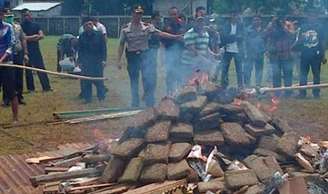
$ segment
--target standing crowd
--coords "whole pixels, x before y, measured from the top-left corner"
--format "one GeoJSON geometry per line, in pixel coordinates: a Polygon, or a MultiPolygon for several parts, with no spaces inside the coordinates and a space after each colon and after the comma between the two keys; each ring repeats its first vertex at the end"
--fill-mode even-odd
{"type": "MultiPolygon", "coordinates": [[[[298,73],[300,85],[307,85],[310,68],[313,75],[313,84],[320,84],[321,64],[326,63],[325,56],[325,39],[322,27],[315,14],[311,14],[302,21],[296,21],[291,18],[276,16],[266,24],[258,15],[252,18],[249,26],[239,18],[237,13],[233,13],[227,21],[221,24],[213,17],[207,16],[205,7],[198,7],[193,18],[187,19],[175,6],[169,9],[169,16],[163,22],[159,12],[154,12],[149,23],[141,21],[144,13],[142,6],[137,6],[133,9],[131,22],[121,27],[118,52],[118,68],[122,69],[122,58],[124,53],[127,60],[127,69],[130,81],[131,95],[131,107],[140,107],[139,82],[141,77],[143,89],[143,98],[146,106],[154,106],[157,81],[157,67],[159,50],[162,46],[164,51],[163,57],[166,73],[166,95],[172,95],[181,87],[187,83],[195,72],[205,72],[215,81],[219,79],[223,88],[229,87],[229,71],[231,64],[235,65],[237,85],[241,89],[253,86],[252,81],[252,75],[255,71],[255,86],[262,87],[264,78],[264,69],[269,69],[268,74],[273,87],[292,86],[293,78],[298,73]]],[[[93,77],[103,77],[107,59],[107,28],[95,18],[84,18],[78,37],[65,33],[60,39],[57,46],[57,71],[67,71],[93,77]],[[73,63],[68,71],[66,64],[73,63]]],[[[6,10],[0,9],[0,63],[11,63],[45,69],[45,67],[38,42],[43,39],[44,35],[39,25],[33,22],[31,13],[27,10],[22,11],[22,22],[4,22],[6,10]]],[[[14,120],[17,120],[18,104],[25,104],[23,96],[23,70],[18,68],[0,67],[0,82],[3,92],[3,101],[6,106],[12,105],[14,120]]],[[[81,90],[80,97],[88,104],[92,99],[92,84],[97,88],[97,96],[100,101],[104,100],[108,91],[103,81],[81,80],[81,90]]],[[[47,74],[38,72],[39,77],[43,91],[47,92],[52,91],[47,74]]],[[[26,77],[27,90],[31,93],[35,90],[32,71],[26,70],[26,77]]],[[[293,96],[291,92],[280,93],[276,91],[275,95],[288,97],[293,96]]],[[[312,93],[315,98],[320,98],[320,91],[317,87],[312,93]]],[[[297,97],[306,98],[306,91],[301,89],[297,97]]]]}

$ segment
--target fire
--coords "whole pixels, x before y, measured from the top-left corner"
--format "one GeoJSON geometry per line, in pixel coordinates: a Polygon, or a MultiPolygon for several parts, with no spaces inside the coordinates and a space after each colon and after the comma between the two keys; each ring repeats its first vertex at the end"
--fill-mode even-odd
{"type": "Polygon", "coordinates": [[[199,71],[195,71],[189,80],[188,79],[187,85],[193,86],[197,86],[202,85],[209,82],[209,77],[208,73],[198,70],[199,71]]]}
{"type": "Polygon", "coordinates": [[[242,102],[242,100],[238,98],[235,98],[233,102],[232,103],[232,104],[237,106],[241,106],[242,102]]]}
{"type": "Polygon", "coordinates": [[[280,100],[279,102],[279,98],[274,96],[273,98],[272,96],[271,103],[270,105],[262,105],[259,101],[256,105],[257,108],[267,113],[273,113],[277,111],[279,106],[280,100]]]}

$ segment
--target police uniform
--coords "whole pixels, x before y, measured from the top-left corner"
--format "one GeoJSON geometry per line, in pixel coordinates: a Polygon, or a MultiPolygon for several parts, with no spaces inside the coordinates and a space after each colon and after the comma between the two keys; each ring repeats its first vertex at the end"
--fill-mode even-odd
{"type": "Polygon", "coordinates": [[[149,46],[149,39],[152,34],[159,31],[151,24],[147,24],[143,22],[140,22],[140,25],[133,25],[133,23],[129,23],[125,26],[123,28],[121,32],[120,39],[120,44],[126,44],[126,56],[128,64],[127,68],[130,80],[131,91],[132,99],[132,107],[138,107],[140,103],[139,96],[139,77],[141,72],[142,79],[144,91],[144,98],[146,106],[153,106],[155,102],[156,75],[156,65],[150,62],[148,58],[149,46]]]}

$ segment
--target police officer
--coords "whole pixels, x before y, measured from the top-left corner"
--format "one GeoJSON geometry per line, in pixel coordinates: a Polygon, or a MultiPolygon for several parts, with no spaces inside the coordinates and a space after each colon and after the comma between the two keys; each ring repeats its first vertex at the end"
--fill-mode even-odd
{"type": "Polygon", "coordinates": [[[144,12],[142,6],[136,6],[133,10],[132,17],[132,21],[122,28],[120,38],[120,42],[118,52],[118,68],[121,69],[122,67],[121,62],[121,58],[123,54],[124,47],[126,44],[126,56],[128,64],[127,68],[130,80],[132,100],[131,107],[140,107],[139,90],[139,76],[141,71],[144,91],[144,98],[146,106],[153,106],[155,103],[155,99],[156,77],[152,75],[156,74],[156,65],[149,63],[148,57],[149,45],[149,39],[151,35],[156,34],[162,37],[176,39],[182,38],[178,35],[172,35],[168,33],[163,32],[155,28],[152,24],[148,24],[141,21],[144,12]]]}

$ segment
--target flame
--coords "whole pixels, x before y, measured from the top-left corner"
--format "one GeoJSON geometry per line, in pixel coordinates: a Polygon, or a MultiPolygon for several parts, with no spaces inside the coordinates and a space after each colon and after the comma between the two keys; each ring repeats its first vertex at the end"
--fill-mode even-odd
{"type": "Polygon", "coordinates": [[[242,100],[238,98],[235,98],[233,102],[232,103],[232,104],[237,106],[241,106],[242,102],[242,100]]]}
{"type": "Polygon", "coordinates": [[[192,75],[190,79],[188,80],[187,85],[193,86],[197,86],[205,84],[209,82],[209,77],[208,73],[198,70],[199,71],[195,71],[192,75]]]}
{"type": "Polygon", "coordinates": [[[271,100],[271,104],[269,105],[261,104],[259,101],[256,105],[256,106],[258,109],[267,113],[273,113],[277,111],[280,103],[279,98],[274,96],[271,100]]]}

